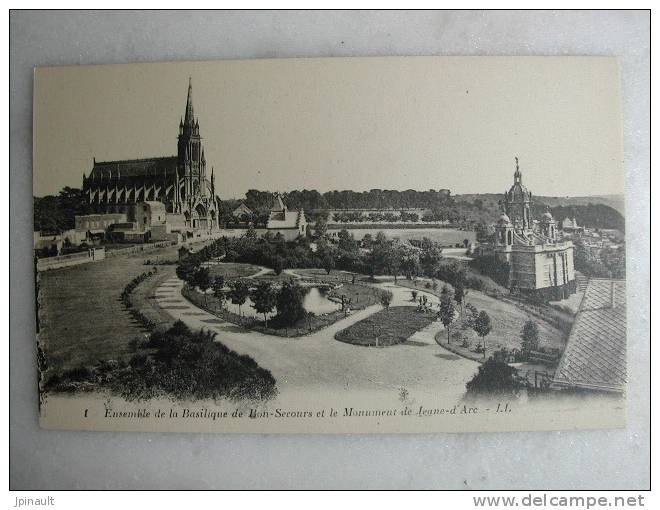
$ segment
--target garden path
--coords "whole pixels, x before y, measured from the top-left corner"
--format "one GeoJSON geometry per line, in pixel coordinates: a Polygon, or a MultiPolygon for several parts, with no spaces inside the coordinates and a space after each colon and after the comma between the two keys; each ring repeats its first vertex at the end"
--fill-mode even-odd
{"type": "MultiPolygon", "coordinates": [[[[335,333],[382,309],[381,305],[374,305],[354,313],[326,328],[306,336],[295,338],[276,337],[245,329],[225,321],[196,307],[181,296],[182,281],[175,277],[162,284],[155,292],[155,299],[166,312],[195,329],[204,328],[217,333],[219,341],[238,353],[250,355],[261,366],[270,370],[276,378],[281,399],[292,393],[342,394],[349,391],[371,391],[376,389],[397,394],[404,389],[409,398],[420,396],[456,400],[463,396],[466,382],[471,379],[478,367],[478,363],[454,355],[433,341],[434,334],[443,327],[437,322],[417,333],[406,343],[385,348],[374,348],[351,345],[334,340],[335,333]]],[[[386,281],[377,285],[393,292],[393,306],[405,305],[414,306],[408,290],[386,281]]]]}

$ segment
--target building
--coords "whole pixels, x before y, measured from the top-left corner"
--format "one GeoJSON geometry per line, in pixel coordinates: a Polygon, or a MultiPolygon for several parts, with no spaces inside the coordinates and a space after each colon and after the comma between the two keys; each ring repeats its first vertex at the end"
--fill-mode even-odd
{"type": "Polygon", "coordinates": [[[564,351],[554,376],[552,387],[559,389],[585,390],[620,394],[624,393],[626,380],[626,285],[624,280],[600,279],[591,279],[588,284],[564,351]]]}
{"type": "Polygon", "coordinates": [[[63,247],[63,242],[62,235],[58,233],[49,233],[37,231],[34,231],[33,236],[33,248],[35,252],[41,256],[51,256],[58,255],[61,251],[63,247]]]}
{"type": "Polygon", "coordinates": [[[79,215],[75,215],[75,230],[84,241],[104,240],[109,229],[112,225],[125,223],[128,221],[126,213],[111,213],[107,214],[101,214],[79,215]]]}
{"type": "Polygon", "coordinates": [[[573,254],[573,245],[570,241],[560,238],[555,221],[549,211],[543,214],[537,223],[531,216],[532,194],[522,183],[522,175],[516,157],[516,169],[514,175],[514,182],[510,190],[504,193],[504,212],[495,225],[495,241],[492,248],[500,260],[508,262],[510,267],[509,286],[513,292],[535,295],[543,299],[562,299],[575,292],[575,276],[573,254]]]}
{"type": "Polygon", "coordinates": [[[232,211],[232,215],[235,220],[240,221],[243,217],[247,216],[251,216],[253,213],[251,209],[242,202],[232,211]]]}
{"type": "Polygon", "coordinates": [[[566,217],[561,223],[561,229],[565,232],[569,233],[582,232],[584,229],[578,225],[575,218],[570,218],[566,217]]]}
{"type": "Polygon", "coordinates": [[[306,219],[303,210],[288,210],[279,193],[275,193],[274,202],[270,210],[268,220],[266,226],[267,232],[275,235],[278,233],[282,235],[286,241],[292,241],[296,239],[300,236],[306,235],[307,227],[306,219]]]}
{"type": "Polygon", "coordinates": [[[144,228],[140,228],[135,222],[127,222],[123,223],[117,223],[110,226],[106,234],[107,239],[116,242],[134,243],[139,244],[149,242],[151,239],[151,231],[144,228]]]}
{"type": "Polygon", "coordinates": [[[166,214],[172,215],[172,223],[180,224],[190,232],[200,230],[209,231],[218,228],[218,209],[213,168],[208,181],[206,171],[206,163],[198,119],[194,116],[191,81],[189,83],[185,114],[179,123],[177,154],[170,156],[130,160],[97,162],[95,158],[92,170],[88,178],[83,174],[83,190],[95,213],[125,213],[129,221],[141,223],[141,214],[136,209],[136,204],[158,202],[164,204],[166,214]]]}

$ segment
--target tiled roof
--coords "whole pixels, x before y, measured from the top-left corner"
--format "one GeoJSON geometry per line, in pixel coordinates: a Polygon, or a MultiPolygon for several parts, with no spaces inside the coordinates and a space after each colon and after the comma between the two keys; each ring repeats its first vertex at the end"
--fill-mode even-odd
{"type": "Polygon", "coordinates": [[[174,177],[178,161],[177,156],[164,157],[130,160],[99,162],[95,162],[93,170],[90,174],[90,178],[115,178],[119,176],[122,178],[127,177],[158,176],[163,176],[167,172],[168,176],[174,177]]]}
{"type": "Polygon", "coordinates": [[[241,203],[233,210],[233,214],[250,213],[252,212],[250,208],[243,203],[241,203]]]}
{"type": "Polygon", "coordinates": [[[625,280],[591,279],[588,284],[587,288],[553,381],[556,386],[616,392],[624,392],[626,377],[626,289],[625,280]]]}

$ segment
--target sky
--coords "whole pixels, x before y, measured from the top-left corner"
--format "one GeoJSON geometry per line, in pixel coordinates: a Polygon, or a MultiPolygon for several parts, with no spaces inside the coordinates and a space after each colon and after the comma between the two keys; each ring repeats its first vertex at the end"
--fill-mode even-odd
{"type": "Polygon", "coordinates": [[[286,191],[293,189],[341,190],[398,189],[449,189],[454,193],[501,193],[511,185],[515,168],[514,157],[519,157],[524,183],[534,194],[548,196],[580,196],[623,193],[623,159],[618,65],[615,59],[604,57],[374,57],[368,58],[286,59],[52,67],[35,69],[34,110],[34,195],[56,194],[63,186],[82,187],[82,173],[89,174],[95,158],[100,161],[175,155],[179,121],[185,109],[188,78],[192,78],[194,107],[204,144],[208,176],[214,166],[217,192],[221,198],[241,197],[249,189],[286,191]]]}

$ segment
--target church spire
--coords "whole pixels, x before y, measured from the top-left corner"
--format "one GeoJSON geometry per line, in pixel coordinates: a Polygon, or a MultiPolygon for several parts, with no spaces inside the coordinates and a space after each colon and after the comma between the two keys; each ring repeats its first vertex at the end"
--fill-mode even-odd
{"type": "Polygon", "coordinates": [[[192,126],[194,122],[194,114],[192,98],[192,88],[191,77],[189,77],[189,84],[187,98],[185,116],[184,124],[187,126],[192,126]]]}

